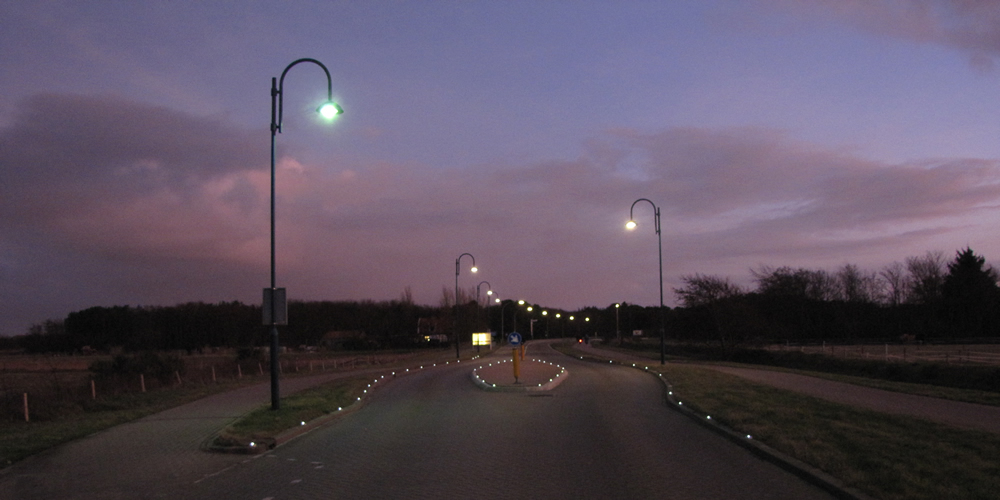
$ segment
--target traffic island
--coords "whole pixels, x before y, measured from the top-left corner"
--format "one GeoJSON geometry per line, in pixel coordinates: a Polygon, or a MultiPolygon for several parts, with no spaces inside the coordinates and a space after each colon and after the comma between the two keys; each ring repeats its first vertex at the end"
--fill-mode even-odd
{"type": "Polygon", "coordinates": [[[546,391],[553,389],[565,380],[569,373],[565,368],[557,364],[537,359],[521,360],[518,369],[518,375],[516,379],[512,360],[499,360],[480,363],[475,367],[470,375],[473,382],[480,388],[488,391],[503,392],[523,392],[546,391]]]}

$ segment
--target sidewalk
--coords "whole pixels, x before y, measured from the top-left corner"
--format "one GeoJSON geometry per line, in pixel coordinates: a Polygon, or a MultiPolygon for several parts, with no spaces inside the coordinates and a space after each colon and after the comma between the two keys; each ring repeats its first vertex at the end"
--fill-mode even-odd
{"type": "MultiPolygon", "coordinates": [[[[911,416],[963,428],[1000,433],[1000,407],[955,401],[877,389],[791,373],[761,369],[703,364],[687,364],[731,374],[756,382],[787,390],[798,392],[830,401],[892,414],[911,416]]],[[[658,364],[656,360],[598,348],[588,344],[576,344],[577,349],[592,356],[652,366],[658,364]]]]}

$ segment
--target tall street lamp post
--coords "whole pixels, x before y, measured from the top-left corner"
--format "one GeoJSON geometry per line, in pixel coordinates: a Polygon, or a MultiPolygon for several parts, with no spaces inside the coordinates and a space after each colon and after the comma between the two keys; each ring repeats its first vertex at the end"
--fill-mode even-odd
{"type": "Polygon", "coordinates": [[[272,77],[271,96],[271,147],[270,170],[271,177],[270,190],[270,288],[264,290],[263,310],[264,324],[270,326],[271,347],[270,352],[271,404],[273,410],[280,409],[278,352],[279,344],[277,325],[287,324],[287,306],[285,288],[276,288],[275,241],[275,162],[276,158],[275,147],[276,134],[282,131],[283,101],[283,84],[285,76],[292,67],[300,63],[308,62],[318,65],[326,74],[328,85],[328,99],[318,110],[323,117],[329,120],[343,113],[343,109],[332,100],[332,81],[329,70],[318,59],[304,58],[294,61],[285,68],[279,79],[272,77]]]}
{"type": "Polygon", "coordinates": [[[629,220],[626,224],[626,228],[630,230],[635,229],[637,225],[633,216],[634,206],[641,201],[647,201],[654,209],[655,232],[658,238],[659,270],[660,311],[660,343],[661,365],[665,363],[665,327],[663,297],[662,248],[662,244],[660,210],[651,200],[645,198],[641,198],[632,203],[630,210],[630,216],[629,220]]]}
{"type": "Polygon", "coordinates": [[[475,259],[473,255],[469,253],[463,253],[456,258],[455,285],[455,312],[453,324],[454,324],[454,333],[456,348],[456,358],[460,360],[460,350],[459,352],[460,337],[458,331],[458,325],[457,320],[459,295],[458,284],[458,279],[460,272],[460,262],[463,256],[469,256],[472,261],[472,266],[469,270],[473,273],[477,273],[478,269],[475,264],[475,259]]]}

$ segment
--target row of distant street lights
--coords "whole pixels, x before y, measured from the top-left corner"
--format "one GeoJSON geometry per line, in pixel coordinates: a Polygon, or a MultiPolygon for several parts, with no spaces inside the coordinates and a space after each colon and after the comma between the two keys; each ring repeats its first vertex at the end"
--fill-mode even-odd
{"type": "MultiPolygon", "coordinates": [[[[270,287],[264,289],[262,306],[264,324],[270,327],[271,346],[270,353],[271,404],[273,410],[280,409],[278,359],[279,342],[277,325],[287,324],[287,305],[285,288],[276,288],[275,190],[275,142],[276,134],[281,132],[283,112],[284,79],[289,70],[300,63],[311,63],[321,67],[327,78],[327,100],[318,109],[319,114],[328,120],[332,120],[345,111],[333,100],[331,72],[318,60],[310,58],[302,58],[292,62],[284,69],[279,78],[272,77],[271,92],[271,148],[270,171],[271,176],[270,191],[270,287]]],[[[637,226],[633,216],[635,205],[643,200],[653,206],[655,223],[654,228],[658,238],[660,302],[660,340],[661,364],[665,364],[665,333],[663,305],[662,252],[662,240],[660,228],[660,210],[650,199],[640,198],[633,203],[630,209],[630,217],[626,227],[631,230],[637,226]]],[[[458,301],[458,279],[460,274],[462,257],[468,256],[472,264],[470,271],[475,274],[478,270],[473,255],[469,253],[461,253],[456,260],[455,283],[455,308],[458,301]]],[[[479,303],[479,286],[489,282],[483,281],[478,284],[476,302],[479,303]]],[[[459,342],[456,334],[456,356],[459,357],[459,342]]],[[[503,332],[503,305],[501,309],[501,335],[503,332]]],[[[618,304],[616,304],[616,330],[618,327],[618,304]]],[[[493,295],[492,287],[488,286],[487,295],[493,295]]],[[[555,317],[560,318],[562,313],[557,313],[555,317]]],[[[547,315],[548,311],[542,311],[543,316],[547,315]]],[[[518,305],[523,305],[524,301],[520,300],[518,305]]],[[[570,316],[569,320],[574,320],[574,316],[570,316]]],[[[499,296],[495,302],[500,303],[499,296]]],[[[533,309],[529,305],[528,312],[533,309]]]]}

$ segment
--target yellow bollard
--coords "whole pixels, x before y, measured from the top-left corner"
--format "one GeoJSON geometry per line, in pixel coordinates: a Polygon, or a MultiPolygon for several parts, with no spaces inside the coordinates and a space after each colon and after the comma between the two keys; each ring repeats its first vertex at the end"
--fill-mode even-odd
{"type": "Polygon", "coordinates": [[[520,356],[521,360],[523,360],[525,355],[526,349],[526,344],[522,344],[521,347],[521,352],[520,356]]]}
{"type": "Polygon", "coordinates": [[[512,349],[513,367],[514,376],[515,380],[515,384],[518,383],[519,378],[520,374],[520,361],[517,348],[512,349]]]}

